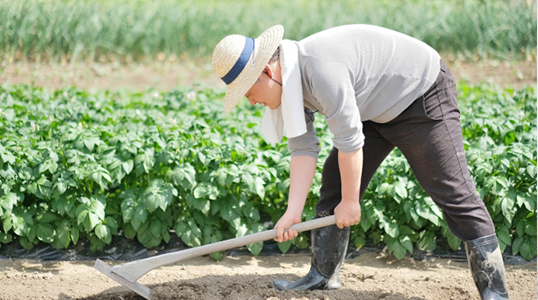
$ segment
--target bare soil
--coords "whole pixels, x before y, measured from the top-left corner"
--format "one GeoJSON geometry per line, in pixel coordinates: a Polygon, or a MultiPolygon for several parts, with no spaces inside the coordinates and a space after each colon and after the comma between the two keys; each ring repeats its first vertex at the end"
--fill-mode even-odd
{"type": "MultiPolygon", "coordinates": [[[[235,257],[226,256],[222,261],[216,262],[208,257],[201,257],[155,269],[138,280],[151,288],[153,300],[192,299],[276,300],[287,299],[305,300],[309,299],[414,300],[431,300],[446,299],[457,300],[480,299],[465,261],[435,258],[420,261],[409,257],[399,261],[391,255],[373,252],[363,252],[358,257],[345,260],[341,272],[342,290],[300,292],[294,291],[278,291],[272,287],[272,281],[276,279],[297,280],[308,272],[310,265],[310,256],[303,254],[289,254],[253,257],[249,255],[242,255],[235,257]]],[[[5,259],[0,261],[0,300],[40,299],[77,300],[143,300],[143,298],[125,288],[93,268],[94,261],[64,261],[42,262],[30,260],[15,260],[5,259]]],[[[507,279],[511,299],[524,300],[537,300],[537,266],[535,261],[521,265],[506,265],[507,279]]]]}
{"type": "MultiPolygon", "coordinates": [[[[50,64],[21,62],[0,64],[0,84],[6,83],[13,84],[26,84],[57,89],[67,88],[73,86],[85,90],[109,90],[114,91],[124,89],[132,91],[144,91],[150,89],[155,89],[159,91],[167,91],[174,88],[197,85],[204,87],[224,88],[224,84],[214,73],[210,64],[206,62],[202,63],[191,61],[179,61],[163,63],[122,65],[118,64],[101,64],[97,63],[87,64],[82,63],[64,64],[50,64]]],[[[447,63],[451,70],[457,82],[464,80],[472,84],[479,83],[495,84],[504,87],[520,88],[526,86],[536,86],[537,80],[537,65],[535,60],[530,61],[508,62],[491,61],[487,62],[472,63],[456,61],[447,63]]]]}

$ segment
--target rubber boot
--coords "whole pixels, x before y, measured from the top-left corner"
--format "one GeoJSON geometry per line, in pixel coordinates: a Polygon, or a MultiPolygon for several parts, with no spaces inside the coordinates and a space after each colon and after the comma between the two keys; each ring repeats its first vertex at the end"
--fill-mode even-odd
{"type": "Polygon", "coordinates": [[[312,255],[311,262],[311,268],[308,274],[294,283],[286,280],[275,280],[272,285],[278,290],[298,290],[303,291],[321,289],[337,289],[341,288],[341,284],[339,276],[339,272],[346,253],[349,240],[350,231],[349,227],[340,230],[336,225],[333,225],[322,228],[311,230],[312,255]]]}
{"type": "Polygon", "coordinates": [[[478,289],[482,300],[502,300],[509,299],[503,260],[497,238],[495,234],[466,242],[464,242],[467,254],[469,265],[473,278],[478,289]]]}

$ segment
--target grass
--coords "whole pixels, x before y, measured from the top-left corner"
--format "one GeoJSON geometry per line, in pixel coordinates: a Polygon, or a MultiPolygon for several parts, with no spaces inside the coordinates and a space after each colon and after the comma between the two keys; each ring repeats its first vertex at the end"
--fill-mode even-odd
{"type": "Polygon", "coordinates": [[[496,0],[416,1],[363,1],[345,0],[339,1],[307,0],[287,1],[279,0],[257,1],[174,0],[151,1],[147,0],[130,1],[124,0],[103,1],[73,0],[22,0],[18,1],[0,1],[0,60],[71,61],[103,61],[120,60],[125,62],[151,60],[180,59],[186,56],[200,58],[209,56],[217,42],[228,34],[237,33],[255,37],[268,27],[275,24],[282,24],[286,29],[285,38],[298,40],[323,29],[350,23],[365,23],[379,25],[408,34],[424,41],[441,52],[449,52],[454,58],[473,59],[486,59],[491,58],[507,60],[535,58],[537,40],[536,3],[496,0]]]}

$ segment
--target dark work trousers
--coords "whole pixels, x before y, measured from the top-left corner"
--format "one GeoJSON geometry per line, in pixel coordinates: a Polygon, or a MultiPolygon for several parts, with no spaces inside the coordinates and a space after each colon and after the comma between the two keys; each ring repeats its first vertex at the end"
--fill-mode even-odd
{"type": "MultiPolygon", "coordinates": [[[[387,123],[363,122],[363,132],[365,136],[363,167],[360,194],[361,199],[376,170],[389,153],[396,147],[403,153],[419,183],[442,210],[449,228],[460,239],[467,241],[495,233],[493,222],[483,202],[480,198],[469,172],[464,151],[460,123],[460,112],[457,106],[457,90],[451,73],[447,66],[441,61],[441,69],[433,86],[395,119],[387,123]]],[[[316,208],[318,214],[333,214],[335,208],[341,200],[341,183],[338,162],[338,150],[333,148],[323,167],[320,195],[316,208]]]]}

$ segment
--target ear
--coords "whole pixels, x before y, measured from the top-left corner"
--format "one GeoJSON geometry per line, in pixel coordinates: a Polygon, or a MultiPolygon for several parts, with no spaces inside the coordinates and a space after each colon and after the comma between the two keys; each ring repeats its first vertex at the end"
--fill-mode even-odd
{"type": "Polygon", "coordinates": [[[272,78],[274,77],[274,73],[272,69],[269,64],[266,64],[266,65],[263,70],[263,72],[269,73],[267,74],[272,78]]]}

